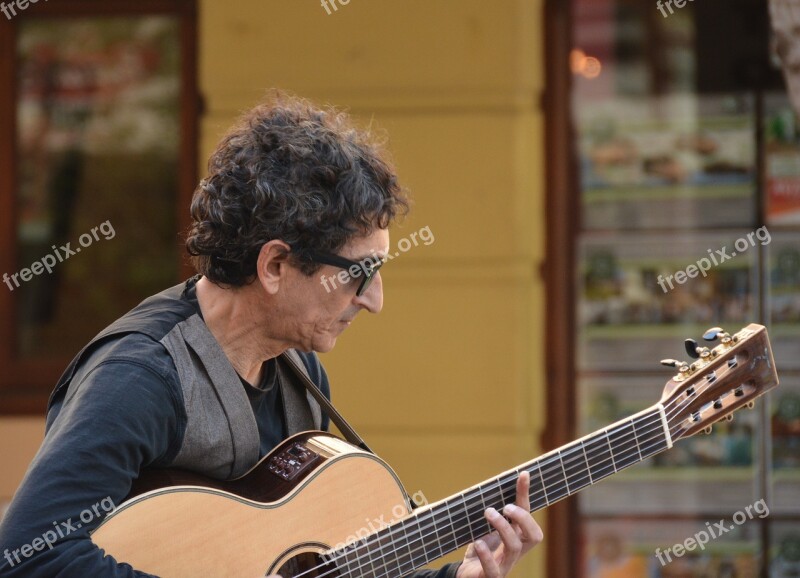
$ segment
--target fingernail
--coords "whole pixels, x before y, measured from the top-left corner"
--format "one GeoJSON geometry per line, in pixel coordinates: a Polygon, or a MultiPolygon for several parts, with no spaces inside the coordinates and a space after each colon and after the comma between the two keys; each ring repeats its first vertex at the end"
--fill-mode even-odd
{"type": "Polygon", "coordinates": [[[504,514],[509,515],[515,511],[517,507],[518,506],[516,506],[512,504],[507,504],[503,509],[504,514]]]}
{"type": "Polygon", "coordinates": [[[492,507],[488,507],[486,511],[489,517],[494,518],[498,517],[499,515],[498,511],[492,507]]]}

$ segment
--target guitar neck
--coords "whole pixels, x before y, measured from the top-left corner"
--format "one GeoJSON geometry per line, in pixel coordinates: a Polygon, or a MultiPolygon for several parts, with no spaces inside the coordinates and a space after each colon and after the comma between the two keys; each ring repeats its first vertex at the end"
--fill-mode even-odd
{"type": "Polygon", "coordinates": [[[404,575],[470,543],[492,530],[484,516],[484,511],[490,507],[501,510],[504,505],[515,501],[517,476],[524,471],[529,472],[531,479],[530,497],[531,511],[536,511],[563,499],[617,472],[671,447],[672,441],[663,406],[659,404],[589,435],[416,512],[404,519],[343,548],[330,552],[329,559],[334,561],[342,576],[361,576],[366,570],[376,575],[404,575]]]}

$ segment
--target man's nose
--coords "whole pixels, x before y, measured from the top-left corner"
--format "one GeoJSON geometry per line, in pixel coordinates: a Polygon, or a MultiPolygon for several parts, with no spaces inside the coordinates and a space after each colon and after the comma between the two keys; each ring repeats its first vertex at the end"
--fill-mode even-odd
{"type": "Polygon", "coordinates": [[[365,292],[360,296],[354,296],[354,303],[371,313],[378,313],[381,311],[383,303],[382,280],[381,273],[377,272],[375,277],[365,292]]]}

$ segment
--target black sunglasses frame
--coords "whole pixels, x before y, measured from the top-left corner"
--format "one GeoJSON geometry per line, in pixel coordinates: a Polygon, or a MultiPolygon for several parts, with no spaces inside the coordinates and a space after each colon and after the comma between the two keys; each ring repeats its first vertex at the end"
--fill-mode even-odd
{"type": "Polygon", "coordinates": [[[306,252],[310,260],[317,263],[334,266],[347,271],[350,276],[356,278],[363,274],[364,275],[356,291],[356,295],[360,297],[366,292],[380,268],[385,264],[386,260],[368,258],[361,261],[354,261],[337,255],[312,250],[306,252]],[[354,274],[353,267],[357,268],[358,272],[354,274]]]}

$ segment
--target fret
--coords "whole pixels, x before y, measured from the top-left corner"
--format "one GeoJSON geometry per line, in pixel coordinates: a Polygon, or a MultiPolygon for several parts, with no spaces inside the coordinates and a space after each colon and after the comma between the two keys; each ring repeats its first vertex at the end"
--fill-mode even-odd
{"type": "Polygon", "coordinates": [[[454,526],[455,537],[459,545],[459,547],[474,541],[473,532],[470,525],[466,505],[463,494],[459,494],[452,499],[448,508],[448,513],[451,517],[452,522],[454,526]]]}
{"type": "Polygon", "coordinates": [[[484,512],[487,508],[484,498],[483,492],[482,490],[482,486],[479,486],[477,489],[481,502],[482,506],[481,512],[484,512]]]}
{"type": "Polygon", "coordinates": [[[343,578],[347,578],[348,573],[351,577],[352,575],[350,572],[344,573],[345,572],[336,559],[337,550],[333,550],[321,554],[322,564],[319,569],[318,574],[321,576],[335,576],[343,578]]]}
{"type": "Polygon", "coordinates": [[[498,487],[500,491],[500,498],[503,505],[516,502],[516,487],[519,471],[515,471],[511,476],[507,476],[503,481],[498,480],[498,487]]]}
{"type": "Polygon", "coordinates": [[[537,462],[538,476],[541,484],[542,490],[543,495],[547,506],[549,506],[550,502],[547,491],[547,486],[543,475],[542,468],[541,460],[537,462]]]}
{"type": "Polygon", "coordinates": [[[571,494],[572,493],[570,489],[569,481],[566,470],[564,466],[563,457],[560,451],[557,455],[566,486],[567,494],[571,494]]]}
{"type": "Polygon", "coordinates": [[[336,559],[337,561],[337,565],[341,568],[350,576],[358,576],[358,569],[354,567],[355,560],[354,549],[355,542],[351,542],[344,547],[337,551],[336,559]]]}
{"type": "Polygon", "coordinates": [[[639,459],[638,461],[642,461],[644,458],[642,454],[637,432],[637,427],[638,427],[633,418],[631,418],[631,426],[638,455],[639,459]]]}
{"type": "Polygon", "coordinates": [[[438,556],[435,555],[429,556],[428,547],[429,549],[430,532],[429,521],[421,516],[409,520],[405,525],[413,527],[406,530],[406,538],[408,546],[410,558],[414,568],[427,564],[438,556]]]}
{"type": "Polygon", "coordinates": [[[586,452],[585,444],[582,442],[580,442],[583,455],[586,466],[586,471],[588,475],[590,482],[590,484],[594,484],[591,473],[591,469],[589,465],[589,461],[586,452]]]}
{"type": "Polygon", "coordinates": [[[422,527],[421,534],[421,543],[424,545],[430,544],[432,540],[438,551],[438,553],[434,552],[430,560],[426,561],[427,562],[443,556],[446,552],[442,550],[441,539],[436,518],[431,510],[419,516],[419,523],[422,527]]]}
{"type": "Polygon", "coordinates": [[[373,576],[378,576],[373,562],[374,556],[371,550],[372,546],[371,542],[375,542],[373,535],[369,535],[358,541],[354,552],[356,553],[357,557],[356,562],[359,572],[367,571],[368,572],[371,570],[373,576]]]}
{"type": "Polygon", "coordinates": [[[560,463],[560,455],[557,453],[547,458],[546,462],[540,465],[540,470],[543,474],[543,478],[546,484],[546,490],[549,503],[554,503],[569,495],[566,478],[560,463]]]}
{"type": "Polygon", "coordinates": [[[611,438],[613,442],[616,465],[618,471],[641,461],[639,457],[636,449],[634,433],[634,427],[632,423],[626,423],[615,428],[610,434],[611,438]]]}
{"type": "Polygon", "coordinates": [[[529,498],[532,511],[535,511],[544,508],[547,504],[543,485],[540,477],[536,471],[538,467],[536,462],[532,462],[527,470],[530,475],[530,485],[529,498]]]}
{"type": "Polygon", "coordinates": [[[478,537],[480,537],[490,532],[491,529],[485,517],[484,513],[487,507],[483,495],[482,487],[478,485],[478,487],[470,491],[473,492],[477,491],[480,502],[473,498],[473,504],[469,506],[468,510],[471,521],[471,527],[478,537]]]}
{"type": "MultiPolygon", "coordinates": [[[[407,522],[400,522],[392,521],[389,525],[380,530],[372,536],[372,549],[378,551],[377,556],[381,562],[381,566],[375,566],[376,576],[393,576],[401,574],[408,571],[407,567],[409,563],[405,556],[398,552],[397,539],[398,536],[406,537],[407,544],[407,535],[405,527],[407,522]]],[[[370,554],[375,558],[376,554],[370,554]]]]}
{"type": "Polygon", "coordinates": [[[370,557],[378,559],[379,564],[376,566],[373,560],[373,568],[375,572],[375,576],[382,575],[393,575],[397,569],[391,559],[397,560],[394,554],[391,536],[391,526],[387,526],[371,536],[371,549],[378,552],[375,554],[370,553],[370,557]],[[385,545],[389,547],[389,556],[384,549],[385,545]]]}
{"type": "Polygon", "coordinates": [[[351,572],[355,570],[355,576],[362,575],[365,571],[369,571],[369,567],[366,565],[371,565],[371,556],[368,555],[368,551],[364,546],[366,542],[366,538],[362,538],[348,545],[345,556],[348,561],[348,568],[351,572]]]}
{"type": "Polygon", "coordinates": [[[449,541],[452,543],[443,542],[441,546],[444,552],[450,552],[459,548],[461,544],[458,538],[458,533],[453,521],[449,506],[449,501],[446,501],[441,505],[436,508],[444,508],[447,514],[447,518],[449,522],[449,527],[446,536],[449,536],[449,541]]]}
{"type": "Polygon", "coordinates": [[[467,524],[467,528],[469,529],[470,541],[474,542],[476,538],[474,531],[472,527],[472,523],[470,517],[468,503],[467,505],[465,494],[460,494],[463,504],[463,509],[465,516],[465,520],[467,524]]]}
{"type": "Polygon", "coordinates": [[[407,573],[415,568],[408,543],[408,537],[406,533],[406,523],[401,522],[392,526],[391,528],[393,549],[395,558],[401,575],[407,573]]]}
{"type": "MultiPolygon", "coordinates": [[[[387,538],[392,556],[394,557],[396,570],[402,574],[403,570],[403,565],[398,554],[395,540],[395,531],[400,525],[397,524],[389,526],[387,538]]],[[[388,560],[387,562],[387,568],[388,566],[388,560]]]]}
{"type": "Polygon", "coordinates": [[[364,541],[364,547],[359,547],[360,553],[363,558],[359,562],[359,569],[363,568],[367,570],[371,570],[373,576],[377,576],[378,574],[374,565],[372,552],[370,552],[369,545],[369,536],[364,541]]]}
{"type": "Polygon", "coordinates": [[[564,451],[568,456],[566,462],[562,461],[566,469],[566,473],[569,484],[569,490],[570,494],[574,494],[581,489],[588,486],[592,483],[585,456],[585,452],[581,441],[570,445],[564,451]]]}
{"type": "Polygon", "coordinates": [[[601,432],[599,435],[595,435],[589,438],[584,441],[584,447],[587,457],[589,472],[594,483],[611,475],[614,473],[613,461],[609,453],[605,432],[601,432]]]}
{"type": "Polygon", "coordinates": [[[616,460],[615,460],[608,429],[604,430],[606,441],[608,448],[608,454],[611,460],[613,469],[613,473],[616,473],[618,470],[616,466],[616,460]]]}

